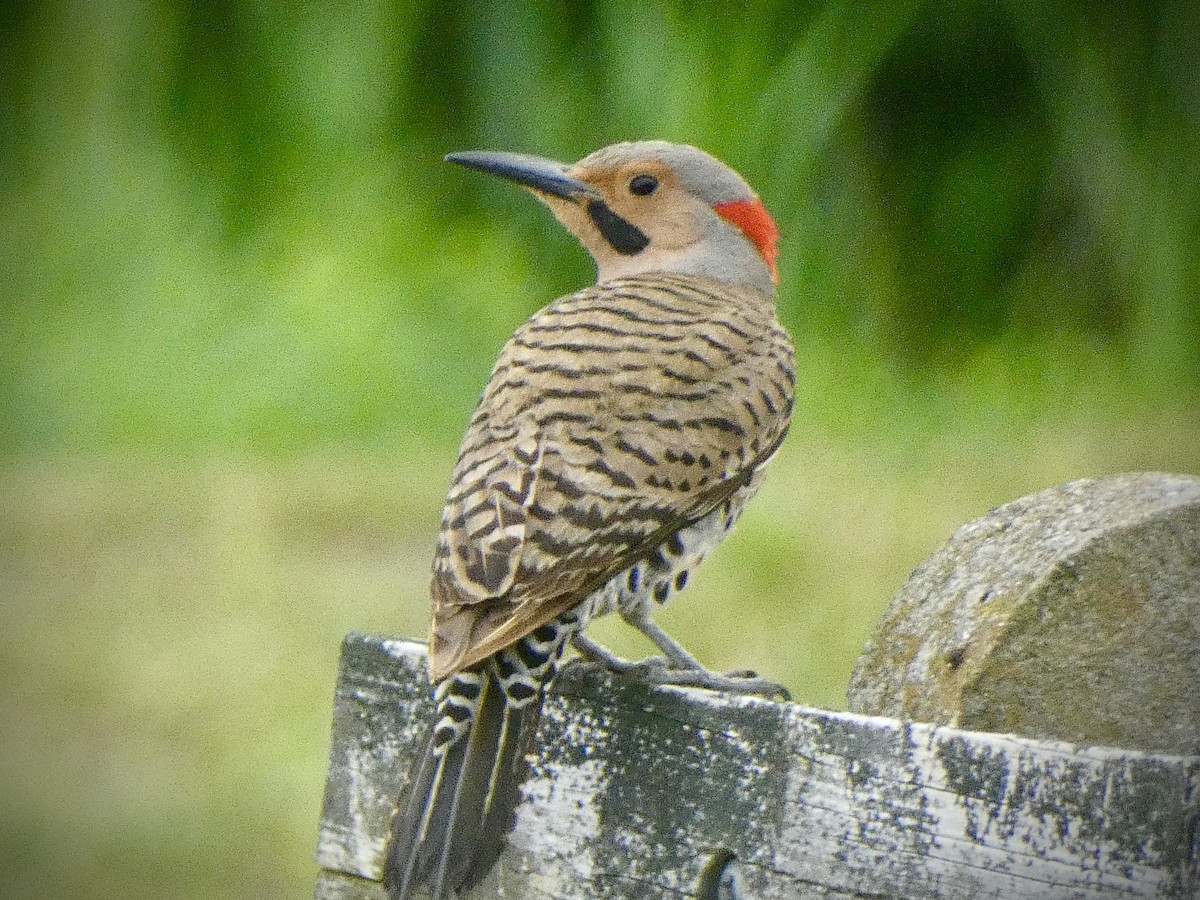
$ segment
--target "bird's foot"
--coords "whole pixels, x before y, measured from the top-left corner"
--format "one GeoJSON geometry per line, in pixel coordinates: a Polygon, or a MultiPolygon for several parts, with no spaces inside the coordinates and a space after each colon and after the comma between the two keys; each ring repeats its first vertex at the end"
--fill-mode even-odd
{"type": "Polygon", "coordinates": [[[562,665],[561,672],[581,673],[607,672],[623,676],[644,677],[647,673],[669,669],[670,661],[661,656],[650,657],[642,660],[628,660],[605,651],[606,656],[600,657],[589,652],[572,658],[562,665]]]}
{"type": "Polygon", "coordinates": [[[757,671],[750,669],[737,669],[724,673],[726,678],[741,679],[755,679],[759,678],[757,671]]]}
{"type": "Polygon", "coordinates": [[[709,671],[685,653],[679,660],[658,655],[635,661],[627,660],[614,654],[596,642],[577,633],[572,641],[581,656],[569,661],[563,668],[583,672],[606,671],[639,679],[651,684],[699,687],[725,693],[759,695],[769,697],[779,697],[790,702],[791,694],[783,685],[761,677],[751,669],[737,670],[724,674],[709,671]]]}
{"type": "Polygon", "coordinates": [[[627,660],[615,654],[597,642],[577,632],[572,639],[572,644],[581,656],[566,663],[568,667],[581,667],[583,671],[603,670],[621,675],[643,675],[648,672],[671,668],[689,668],[678,661],[662,656],[649,657],[641,660],[627,660]]]}
{"type": "Polygon", "coordinates": [[[760,677],[754,671],[744,670],[723,674],[703,669],[680,669],[668,667],[656,667],[636,674],[647,681],[654,684],[699,687],[723,693],[759,695],[770,698],[777,696],[785,701],[791,701],[791,695],[787,688],[776,682],[760,677]]]}

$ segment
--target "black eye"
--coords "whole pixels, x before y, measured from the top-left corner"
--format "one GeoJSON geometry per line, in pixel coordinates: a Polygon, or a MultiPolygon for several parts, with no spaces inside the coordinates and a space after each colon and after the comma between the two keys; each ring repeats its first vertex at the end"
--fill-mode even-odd
{"type": "Polygon", "coordinates": [[[636,176],[630,181],[629,186],[631,193],[640,196],[647,196],[653,194],[657,189],[659,185],[657,178],[648,174],[641,174],[636,176]]]}

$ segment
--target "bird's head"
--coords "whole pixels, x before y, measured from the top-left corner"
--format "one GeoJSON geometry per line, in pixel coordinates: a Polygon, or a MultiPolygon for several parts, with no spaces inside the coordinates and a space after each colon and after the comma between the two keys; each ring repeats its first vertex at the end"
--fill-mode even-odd
{"type": "Polygon", "coordinates": [[[734,284],[753,286],[770,295],[778,279],[776,263],[778,232],[771,215],[741,176],[721,162],[693,146],[657,141],[642,141],[609,145],[572,165],[530,155],[482,151],[450,153],[447,160],[507,178],[530,189],[582,243],[596,261],[598,281],[654,272],[699,275],[734,284]]]}

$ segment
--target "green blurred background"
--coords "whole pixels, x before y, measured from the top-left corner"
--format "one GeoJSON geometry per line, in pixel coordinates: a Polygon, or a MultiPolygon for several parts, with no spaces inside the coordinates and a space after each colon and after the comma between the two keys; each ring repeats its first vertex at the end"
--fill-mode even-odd
{"type": "MultiPolygon", "coordinates": [[[[840,707],[854,655],[906,573],[962,523],[1011,498],[1078,477],[1142,468],[1200,473],[1200,74],[1200,3],[1151,3],[699,3],[623,0],[570,4],[83,0],[5,4],[0,15],[0,574],[5,612],[0,635],[0,890],[6,897],[283,898],[309,894],[338,641],[351,628],[421,636],[427,624],[426,578],[437,514],[460,432],[502,340],[534,308],[592,278],[587,256],[522,192],[439,162],[453,148],[515,149],[573,159],[614,140],[654,136],[700,144],[744,172],[776,215],[784,235],[780,309],[799,347],[799,397],[792,435],[738,532],[661,619],[713,667],[753,666],[790,684],[801,702],[840,707]]],[[[623,653],[647,650],[618,623],[600,623],[598,636],[623,653]]]]}

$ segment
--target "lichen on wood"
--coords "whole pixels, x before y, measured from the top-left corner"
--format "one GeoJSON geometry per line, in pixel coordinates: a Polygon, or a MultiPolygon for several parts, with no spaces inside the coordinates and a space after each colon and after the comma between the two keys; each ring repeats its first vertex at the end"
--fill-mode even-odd
{"type": "MultiPolygon", "coordinates": [[[[694,897],[701,874],[717,854],[733,855],[744,900],[871,897],[1059,900],[1063,898],[1195,898],[1200,890],[1200,759],[982,734],[677,688],[650,688],[631,680],[567,671],[545,706],[537,753],[506,852],[474,897],[613,898],[694,897]]],[[[414,758],[430,710],[423,645],[354,634],[346,639],[335,701],[333,747],[318,852],[321,867],[316,896],[325,900],[381,900],[380,871],[391,808],[414,758]]]]}

